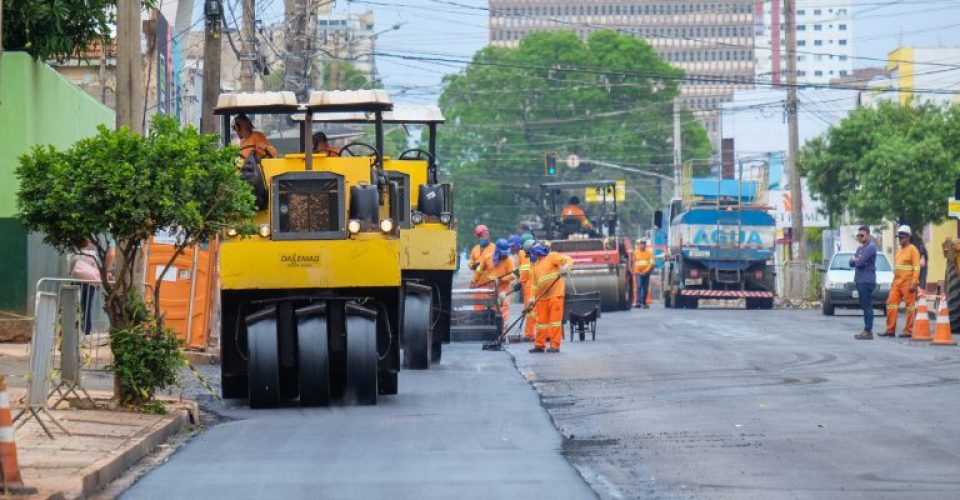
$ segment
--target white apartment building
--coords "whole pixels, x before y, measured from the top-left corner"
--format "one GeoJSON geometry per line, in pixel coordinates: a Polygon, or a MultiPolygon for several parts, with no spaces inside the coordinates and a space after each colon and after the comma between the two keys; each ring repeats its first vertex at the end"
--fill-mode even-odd
{"type": "Polygon", "coordinates": [[[719,146],[721,104],[730,99],[735,90],[752,88],[755,71],[754,34],[754,0],[490,0],[490,43],[495,46],[515,47],[527,33],[543,30],[574,30],[582,39],[598,29],[610,29],[632,34],[649,42],[665,61],[686,71],[689,80],[680,87],[682,105],[703,122],[714,145],[719,146]]]}
{"type": "MultiPolygon", "coordinates": [[[[833,79],[849,76],[853,73],[853,0],[796,0],[797,46],[797,79],[799,83],[827,84],[833,79]]],[[[756,64],[757,82],[768,82],[781,83],[786,81],[786,38],[782,0],[755,0],[756,64]]]]}

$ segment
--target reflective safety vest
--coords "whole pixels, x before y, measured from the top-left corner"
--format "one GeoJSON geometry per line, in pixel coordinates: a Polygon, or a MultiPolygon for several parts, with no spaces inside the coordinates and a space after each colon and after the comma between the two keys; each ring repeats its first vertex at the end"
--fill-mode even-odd
{"type": "Polygon", "coordinates": [[[514,278],[514,266],[511,258],[503,258],[495,265],[492,256],[486,258],[478,269],[478,276],[476,280],[479,287],[487,288],[491,288],[496,285],[499,292],[504,293],[509,292],[511,287],[511,283],[514,278]]]}
{"type": "Polygon", "coordinates": [[[561,267],[566,266],[572,266],[573,262],[570,257],[556,252],[552,252],[547,255],[539,259],[532,265],[531,272],[531,277],[533,281],[532,289],[537,299],[546,298],[563,297],[565,292],[565,281],[561,274],[561,267]]]}
{"type": "Polygon", "coordinates": [[[904,283],[913,284],[919,282],[920,270],[920,255],[918,250],[913,244],[908,244],[899,249],[895,256],[894,275],[894,283],[904,283]]]}
{"type": "Polygon", "coordinates": [[[646,275],[650,273],[654,267],[655,263],[653,253],[649,250],[636,250],[634,253],[634,262],[633,271],[635,275],[646,275]]]}
{"type": "Polygon", "coordinates": [[[518,264],[519,278],[520,282],[527,286],[530,279],[531,263],[530,259],[527,255],[525,250],[521,249],[518,253],[518,264]]]}

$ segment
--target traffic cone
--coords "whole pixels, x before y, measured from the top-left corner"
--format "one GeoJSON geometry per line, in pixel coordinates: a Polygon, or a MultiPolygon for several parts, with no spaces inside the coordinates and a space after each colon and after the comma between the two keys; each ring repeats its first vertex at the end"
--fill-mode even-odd
{"type": "Polygon", "coordinates": [[[0,484],[4,490],[11,492],[27,492],[36,490],[24,487],[18,464],[16,443],[9,398],[6,386],[5,377],[0,376],[0,484]]]}
{"type": "Polygon", "coordinates": [[[932,341],[926,298],[926,294],[921,291],[918,295],[917,308],[917,314],[914,325],[914,332],[911,341],[932,341]]]}
{"type": "Polygon", "coordinates": [[[940,303],[935,330],[934,340],[931,343],[935,345],[956,345],[956,342],[952,338],[947,301],[946,296],[944,296],[940,303]]]}

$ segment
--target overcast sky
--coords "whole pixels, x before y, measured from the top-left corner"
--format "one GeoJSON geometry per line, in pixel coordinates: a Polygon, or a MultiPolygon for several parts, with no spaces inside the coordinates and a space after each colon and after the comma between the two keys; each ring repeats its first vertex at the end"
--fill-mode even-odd
{"type": "MultiPolygon", "coordinates": [[[[428,55],[449,56],[460,59],[469,57],[488,42],[487,0],[337,0],[335,10],[357,12],[372,10],[375,14],[376,31],[389,30],[394,24],[401,24],[399,29],[380,34],[376,51],[390,54],[420,57],[428,55]]],[[[960,0],[854,0],[853,40],[857,67],[882,65],[881,61],[870,59],[884,59],[889,51],[900,45],[925,46],[960,46],[960,0]]],[[[396,102],[435,102],[443,74],[458,71],[462,65],[448,63],[407,60],[381,55],[377,60],[377,67],[384,82],[396,102]]],[[[283,9],[281,0],[260,0],[272,4],[271,12],[283,9]]],[[[266,16],[269,24],[276,13],[266,16]]]]}

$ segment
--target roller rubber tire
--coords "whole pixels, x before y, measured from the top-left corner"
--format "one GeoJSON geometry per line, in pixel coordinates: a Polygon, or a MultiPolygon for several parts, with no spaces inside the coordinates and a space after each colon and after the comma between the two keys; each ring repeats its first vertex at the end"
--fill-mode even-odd
{"type": "Polygon", "coordinates": [[[329,341],[327,321],[326,315],[314,315],[307,318],[303,318],[298,321],[298,368],[300,392],[300,403],[304,406],[329,406],[331,395],[329,341]]]}
{"type": "Polygon", "coordinates": [[[960,335],[960,275],[958,275],[955,263],[948,259],[945,280],[945,286],[951,329],[953,335],[960,335]]]}
{"type": "Polygon", "coordinates": [[[378,380],[377,323],[376,319],[348,313],[346,320],[346,381],[345,400],[349,403],[360,405],[373,405],[377,404],[378,380]]]}
{"type": "Polygon", "coordinates": [[[279,405],[280,389],[279,344],[277,334],[275,314],[272,319],[262,319],[247,326],[248,338],[248,372],[249,404],[252,409],[265,408],[272,408],[279,405]]]}
{"type": "Polygon", "coordinates": [[[432,345],[431,352],[431,363],[440,363],[442,356],[442,342],[438,341],[434,341],[432,345]]]}
{"type": "Polygon", "coordinates": [[[411,293],[406,296],[404,301],[403,334],[403,347],[404,351],[403,368],[415,370],[424,370],[429,368],[431,359],[432,343],[432,333],[430,328],[431,312],[431,296],[427,294],[421,294],[411,293]]]}

